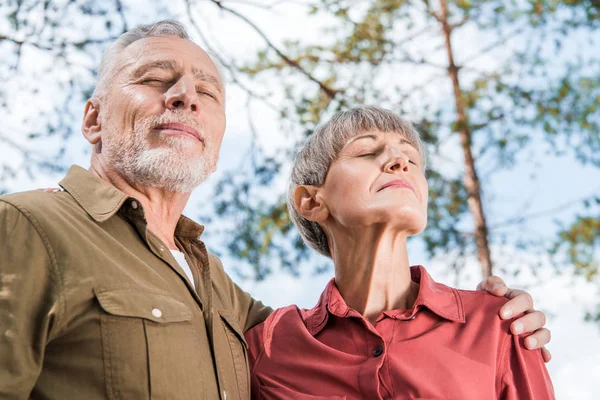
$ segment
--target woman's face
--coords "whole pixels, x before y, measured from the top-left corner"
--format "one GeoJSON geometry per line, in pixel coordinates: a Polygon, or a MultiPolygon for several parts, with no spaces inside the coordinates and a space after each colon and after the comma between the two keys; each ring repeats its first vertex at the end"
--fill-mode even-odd
{"type": "Polygon", "coordinates": [[[333,218],[336,222],[344,227],[359,227],[379,224],[404,232],[409,236],[420,233],[426,227],[427,217],[428,187],[423,171],[421,158],[417,149],[408,142],[402,134],[395,132],[368,131],[357,135],[349,140],[341,151],[337,160],[332,163],[325,181],[319,190],[321,198],[326,205],[329,212],[329,219],[333,218]]]}

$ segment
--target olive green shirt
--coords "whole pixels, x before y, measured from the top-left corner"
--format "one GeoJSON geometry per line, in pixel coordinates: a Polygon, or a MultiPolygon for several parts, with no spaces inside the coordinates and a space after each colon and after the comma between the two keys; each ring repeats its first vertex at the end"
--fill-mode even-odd
{"type": "Polygon", "coordinates": [[[64,191],[52,193],[33,191],[0,197],[0,399],[7,399],[201,399],[244,400],[249,398],[249,376],[244,331],[265,320],[272,310],[253,299],[232,282],[216,257],[208,253],[199,238],[204,228],[183,216],[178,223],[175,234],[176,245],[185,255],[193,274],[196,287],[192,286],[166,246],[147,227],[140,203],[81,167],[73,166],[60,184],[64,191]]]}

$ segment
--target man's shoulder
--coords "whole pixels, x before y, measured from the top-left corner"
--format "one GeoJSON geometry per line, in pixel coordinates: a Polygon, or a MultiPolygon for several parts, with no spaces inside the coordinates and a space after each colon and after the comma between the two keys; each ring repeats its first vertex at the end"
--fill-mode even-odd
{"type": "Polygon", "coordinates": [[[40,210],[50,210],[53,208],[63,207],[69,195],[59,189],[39,189],[13,193],[0,196],[0,203],[5,203],[24,213],[35,213],[40,210]]]}
{"type": "Polygon", "coordinates": [[[0,213],[5,213],[20,214],[26,217],[29,222],[45,230],[51,227],[63,226],[62,222],[72,220],[78,215],[82,218],[86,218],[86,213],[73,198],[69,193],[58,190],[54,191],[45,190],[34,190],[21,192],[0,196],[0,213]]]}

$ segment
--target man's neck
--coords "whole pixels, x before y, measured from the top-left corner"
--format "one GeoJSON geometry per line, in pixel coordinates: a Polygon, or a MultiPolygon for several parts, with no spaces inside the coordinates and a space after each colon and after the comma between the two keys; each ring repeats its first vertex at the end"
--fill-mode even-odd
{"type": "Polygon", "coordinates": [[[138,185],[128,181],[113,170],[104,166],[96,160],[92,159],[92,163],[90,168],[90,172],[111,184],[124,193],[140,202],[143,209],[148,229],[162,241],[172,250],[177,250],[174,239],[175,229],[178,222],[190,196],[190,193],[186,193],[172,192],[156,188],[138,185]]]}
{"type": "Polygon", "coordinates": [[[334,243],[330,241],[335,268],[335,282],[347,305],[361,314],[373,324],[382,312],[390,310],[411,308],[418,294],[418,285],[411,280],[410,268],[406,245],[406,236],[400,233],[387,231],[376,228],[366,228],[334,237],[343,238],[334,243]]]}

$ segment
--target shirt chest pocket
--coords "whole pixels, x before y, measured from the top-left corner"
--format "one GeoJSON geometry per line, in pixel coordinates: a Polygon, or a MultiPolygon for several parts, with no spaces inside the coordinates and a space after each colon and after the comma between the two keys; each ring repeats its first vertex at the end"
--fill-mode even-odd
{"type": "Polygon", "coordinates": [[[204,398],[201,382],[206,368],[206,359],[210,360],[210,349],[206,355],[200,343],[203,329],[195,329],[192,323],[192,312],[187,305],[164,292],[128,287],[95,289],[94,292],[100,306],[100,320],[107,396],[111,399],[149,398],[154,399],[191,399],[204,398]]]}

